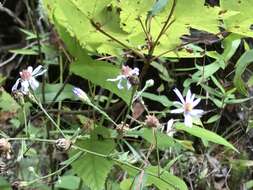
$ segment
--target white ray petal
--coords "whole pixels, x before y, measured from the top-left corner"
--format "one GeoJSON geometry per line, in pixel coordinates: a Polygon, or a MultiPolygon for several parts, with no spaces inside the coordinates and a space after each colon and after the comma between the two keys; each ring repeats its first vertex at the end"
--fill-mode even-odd
{"type": "Polygon", "coordinates": [[[16,91],[20,82],[21,79],[19,77],[13,86],[12,89],[12,91],[16,91]]]}
{"type": "Polygon", "coordinates": [[[38,66],[33,70],[32,75],[35,75],[41,70],[42,66],[43,65],[40,65],[38,66]]]}
{"type": "Polygon", "coordinates": [[[198,109],[193,109],[190,113],[191,116],[196,117],[201,117],[201,116],[204,112],[204,110],[198,109]]]}
{"type": "Polygon", "coordinates": [[[185,101],[180,91],[176,88],[172,91],[174,91],[180,100],[184,105],[185,101]]]}
{"type": "Polygon", "coordinates": [[[190,114],[185,114],[184,117],[184,123],[186,126],[191,128],[192,126],[192,118],[190,114]]]}
{"type": "Polygon", "coordinates": [[[127,83],[126,83],[128,91],[132,86],[131,84],[127,79],[127,83]]]}
{"type": "Polygon", "coordinates": [[[120,80],[119,81],[117,85],[118,89],[120,89],[120,90],[124,88],[123,84],[122,83],[122,79],[120,80]]]}
{"type": "Polygon", "coordinates": [[[186,103],[190,103],[191,99],[191,91],[190,88],[187,92],[186,99],[186,103]]]}
{"type": "Polygon", "coordinates": [[[20,89],[23,94],[27,94],[29,91],[29,83],[26,79],[25,81],[21,81],[21,89],[20,89]]]}
{"type": "Polygon", "coordinates": [[[125,78],[123,75],[119,75],[115,78],[111,79],[107,79],[107,81],[113,82],[121,80],[125,78]]]}
{"type": "Polygon", "coordinates": [[[34,90],[38,88],[39,87],[39,83],[33,76],[29,81],[29,83],[32,89],[34,90]]]}
{"type": "Polygon", "coordinates": [[[172,110],[171,111],[170,113],[175,113],[176,114],[185,112],[184,111],[184,109],[183,108],[180,108],[172,110]]]}
{"type": "Polygon", "coordinates": [[[194,107],[200,103],[201,99],[200,98],[196,99],[194,102],[193,100],[192,107],[194,107]]]}

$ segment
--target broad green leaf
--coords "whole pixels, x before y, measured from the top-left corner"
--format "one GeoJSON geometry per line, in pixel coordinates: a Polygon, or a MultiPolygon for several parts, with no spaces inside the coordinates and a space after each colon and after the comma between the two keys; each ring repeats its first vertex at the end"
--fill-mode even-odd
{"type": "MultiPolygon", "coordinates": [[[[158,180],[158,178],[151,176],[149,176],[147,180],[149,182],[147,183],[153,184],[159,188],[161,190],[167,189],[168,187],[169,186],[165,183],[170,183],[172,187],[169,189],[175,189],[186,190],[188,189],[184,181],[176,176],[164,170],[162,170],[160,178],[162,179],[160,180],[158,180]]],[[[158,173],[158,167],[154,166],[150,166],[149,168],[148,166],[147,172],[158,173]]]]}
{"type": "MultiPolygon", "coordinates": [[[[94,154],[87,153],[86,154],[82,156],[72,164],[73,170],[76,174],[83,179],[83,182],[93,190],[100,190],[104,188],[105,181],[108,174],[112,168],[113,164],[113,162],[105,158],[93,155],[94,154]]],[[[115,145],[114,146],[114,141],[109,139],[103,140],[97,140],[97,139],[93,137],[90,139],[84,140],[80,140],[75,144],[82,148],[98,153],[106,155],[110,154],[113,150],[115,145]]],[[[73,151],[70,155],[74,155],[77,151],[73,151]]]]}
{"type": "Polygon", "coordinates": [[[245,70],[249,64],[253,62],[253,49],[252,49],[248,51],[247,51],[240,57],[235,66],[235,72],[234,83],[238,91],[245,95],[249,94],[248,93],[243,80],[242,81],[242,76],[245,70]]]}
{"type": "Polygon", "coordinates": [[[158,13],[164,9],[164,8],[167,4],[169,0],[157,0],[150,11],[149,12],[151,16],[154,16],[158,14],[156,13],[158,13]]]}
{"type": "Polygon", "coordinates": [[[11,190],[12,189],[10,185],[4,178],[0,177],[0,189],[3,190],[11,190]]]}
{"type": "MultiPolygon", "coordinates": [[[[78,41],[74,40],[71,36],[71,32],[66,31],[65,26],[61,23],[64,23],[64,16],[61,17],[59,16],[59,20],[55,20],[55,22],[57,29],[65,43],[69,51],[76,59],[76,61],[72,64],[70,69],[73,73],[93,82],[93,83],[102,87],[109,90],[117,95],[121,98],[128,104],[130,101],[131,92],[126,90],[126,89],[119,90],[117,87],[117,83],[115,82],[108,82],[107,79],[114,78],[121,72],[120,68],[109,63],[104,61],[97,61],[92,59],[88,54],[87,50],[83,49],[80,45],[78,41]]],[[[63,13],[59,13],[56,15],[61,15],[63,13]]]]}
{"type": "Polygon", "coordinates": [[[173,104],[174,103],[170,101],[166,96],[162,95],[158,95],[146,92],[145,91],[142,95],[142,97],[155,101],[156,101],[162,104],[163,106],[168,107],[172,106],[173,104]]]}
{"type": "Polygon", "coordinates": [[[251,0],[221,0],[220,2],[221,8],[225,11],[232,12],[235,14],[230,17],[224,19],[224,24],[226,31],[231,32],[245,36],[253,37],[253,32],[251,28],[252,24],[252,16],[251,12],[253,5],[253,1],[251,0]]]}
{"type": "MultiPolygon", "coordinates": [[[[185,34],[189,34],[189,28],[194,28],[200,30],[206,31],[212,33],[219,33],[218,25],[219,26],[218,18],[220,9],[217,7],[214,8],[205,6],[205,0],[194,0],[190,1],[186,0],[177,0],[174,13],[172,18],[170,21],[174,20],[169,29],[167,30],[166,35],[163,35],[160,41],[160,45],[158,47],[155,51],[155,54],[159,53],[162,51],[166,51],[175,47],[181,43],[180,37],[185,34]],[[200,14],[201,11],[201,16],[200,14]]],[[[163,25],[166,20],[171,9],[172,8],[173,0],[170,0],[167,5],[165,9],[159,14],[155,18],[156,21],[152,22],[151,30],[152,34],[156,39],[163,25]]]]}
{"type": "MultiPolygon", "coordinates": [[[[175,145],[175,143],[172,137],[169,137],[169,136],[158,131],[156,132],[157,138],[157,144],[158,148],[163,149],[165,149],[171,147],[175,145]]],[[[155,142],[154,134],[152,129],[147,128],[143,128],[143,129],[136,131],[128,131],[127,135],[135,135],[140,136],[149,142],[149,143],[154,144],[155,142]]]]}
{"type": "Polygon", "coordinates": [[[70,190],[74,190],[78,189],[79,185],[80,185],[80,181],[81,181],[79,177],[75,176],[73,176],[67,175],[69,176],[64,176],[60,177],[55,185],[56,188],[60,188],[70,190]]]}
{"type": "MultiPolygon", "coordinates": [[[[145,173],[147,177],[146,181],[145,186],[149,186],[154,185],[160,190],[179,190],[177,189],[183,190],[187,190],[187,186],[186,186],[185,182],[176,176],[173,175],[167,171],[160,168],[160,177],[158,177],[158,167],[154,166],[150,166],[145,169],[144,170],[145,173]]],[[[122,169],[127,171],[130,176],[135,177],[140,174],[141,171],[138,170],[133,168],[128,165],[121,164],[117,163],[122,169]]],[[[130,180],[132,179],[130,179],[124,183],[124,187],[125,187],[129,186],[130,180]]]]}
{"type": "Polygon", "coordinates": [[[185,131],[186,132],[192,135],[200,138],[204,140],[210,141],[214,143],[223,145],[234,150],[238,152],[238,150],[230,143],[227,140],[213,132],[206,129],[195,126],[194,126],[191,128],[187,127],[183,124],[179,123],[176,123],[175,126],[177,130],[185,131]]]}
{"type": "Polygon", "coordinates": [[[20,107],[20,105],[15,101],[11,95],[6,92],[3,88],[0,88],[0,111],[10,111],[14,113],[17,112],[17,111],[20,107]]]}
{"type": "MultiPolygon", "coordinates": [[[[63,87],[63,84],[57,83],[59,84],[46,84],[45,87],[44,91],[45,95],[45,101],[48,102],[52,102],[60,89],[63,87]]],[[[77,100],[79,99],[74,95],[72,90],[73,88],[73,86],[69,84],[67,84],[62,91],[55,101],[56,102],[58,102],[66,99],[77,100]]],[[[42,98],[42,89],[40,88],[38,88],[35,93],[41,100],[42,98]]]]}

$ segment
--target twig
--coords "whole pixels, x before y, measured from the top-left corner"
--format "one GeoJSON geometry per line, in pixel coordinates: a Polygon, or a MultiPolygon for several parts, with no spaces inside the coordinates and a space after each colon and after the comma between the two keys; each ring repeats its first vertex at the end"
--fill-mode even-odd
{"type": "Polygon", "coordinates": [[[22,22],[24,21],[22,21],[9,9],[5,7],[1,4],[0,5],[0,11],[4,12],[14,19],[14,22],[15,20],[17,24],[18,24],[23,28],[25,28],[25,24],[22,22]]]}

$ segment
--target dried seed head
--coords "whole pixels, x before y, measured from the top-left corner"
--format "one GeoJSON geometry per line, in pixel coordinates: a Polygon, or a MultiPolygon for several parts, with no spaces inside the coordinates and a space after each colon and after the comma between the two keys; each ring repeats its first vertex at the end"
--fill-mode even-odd
{"type": "Polygon", "coordinates": [[[7,169],[7,165],[2,161],[0,161],[0,174],[4,173],[7,169]]]}
{"type": "Polygon", "coordinates": [[[65,151],[69,150],[69,149],[71,146],[72,142],[70,140],[63,138],[59,138],[61,139],[56,140],[55,145],[56,149],[60,151],[65,151]]]}
{"type": "Polygon", "coordinates": [[[7,139],[3,138],[1,138],[0,141],[0,152],[1,156],[4,156],[8,159],[10,159],[11,148],[11,144],[9,143],[7,139]]]}
{"type": "Polygon", "coordinates": [[[135,103],[134,101],[132,113],[132,117],[135,119],[137,119],[141,116],[145,109],[143,103],[140,101],[136,101],[135,103]]]}
{"type": "Polygon", "coordinates": [[[155,128],[159,127],[160,125],[159,120],[155,117],[157,116],[151,115],[147,115],[146,118],[145,123],[148,127],[155,128]]]}
{"type": "Polygon", "coordinates": [[[129,77],[128,76],[128,80],[132,86],[138,86],[140,82],[139,77],[137,75],[133,75],[129,77]]]}
{"type": "Polygon", "coordinates": [[[128,124],[124,124],[124,122],[120,123],[122,124],[117,125],[116,129],[119,133],[123,133],[129,130],[129,125],[128,124]]]}

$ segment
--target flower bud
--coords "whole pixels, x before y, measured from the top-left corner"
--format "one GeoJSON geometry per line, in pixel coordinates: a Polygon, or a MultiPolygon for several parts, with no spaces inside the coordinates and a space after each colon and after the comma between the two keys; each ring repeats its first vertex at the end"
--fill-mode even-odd
{"type": "Polygon", "coordinates": [[[86,93],[81,89],[76,87],[74,88],[73,89],[73,93],[80,99],[85,102],[90,103],[90,100],[86,93]]]}
{"type": "Polygon", "coordinates": [[[56,140],[55,145],[56,149],[60,151],[65,151],[69,150],[69,149],[71,146],[72,142],[70,140],[63,138],[59,138],[61,139],[56,140]]]}
{"type": "Polygon", "coordinates": [[[153,79],[149,79],[148,81],[147,79],[145,86],[150,87],[154,85],[154,80],[153,79]]]}

